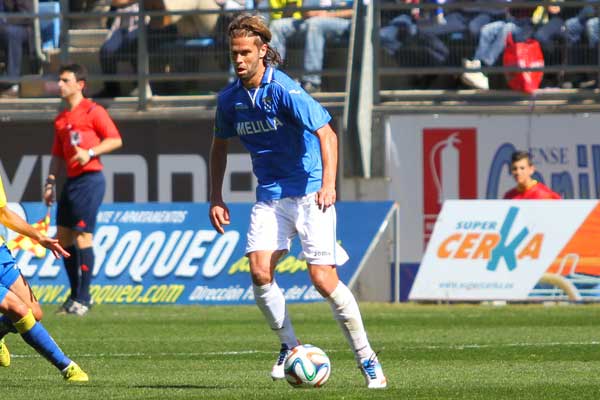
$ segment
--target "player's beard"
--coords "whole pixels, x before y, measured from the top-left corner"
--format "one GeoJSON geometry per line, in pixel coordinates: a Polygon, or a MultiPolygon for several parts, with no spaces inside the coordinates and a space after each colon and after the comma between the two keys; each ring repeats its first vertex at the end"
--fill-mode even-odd
{"type": "Polygon", "coordinates": [[[257,75],[261,73],[261,68],[262,59],[259,59],[249,65],[248,63],[244,66],[246,67],[242,74],[238,74],[238,76],[243,83],[247,84],[256,79],[257,75]]]}

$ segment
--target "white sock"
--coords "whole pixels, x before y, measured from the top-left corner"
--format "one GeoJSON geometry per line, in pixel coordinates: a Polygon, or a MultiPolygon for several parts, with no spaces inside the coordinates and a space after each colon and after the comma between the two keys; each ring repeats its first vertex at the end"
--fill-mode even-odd
{"type": "Polygon", "coordinates": [[[271,283],[260,286],[253,284],[253,288],[256,304],[262,312],[272,330],[276,332],[282,344],[286,344],[290,348],[295,347],[298,343],[291,321],[288,314],[284,296],[281,290],[275,281],[271,283]]]}
{"type": "Polygon", "coordinates": [[[340,281],[335,289],[327,299],[330,305],[334,315],[343,333],[355,354],[355,358],[359,364],[362,359],[368,358],[374,353],[369,343],[360,312],[359,308],[354,296],[348,287],[340,281]]]}

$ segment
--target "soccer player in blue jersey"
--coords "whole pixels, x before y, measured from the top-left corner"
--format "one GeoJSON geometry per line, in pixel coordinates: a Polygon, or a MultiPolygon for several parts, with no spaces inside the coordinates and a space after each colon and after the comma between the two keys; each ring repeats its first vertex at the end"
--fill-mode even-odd
{"type": "MultiPolygon", "coordinates": [[[[4,239],[0,237],[0,314],[0,366],[8,367],[10,363],[10,354],[4,341],[4,336],[9,333],[19,333],[26,342],[61,371],[65,380],[72,382],[88,382],[88,376],[79,366],[65,355],[52,338],[41,323],[42,311],[38,302],[29,285],[21,273],[5,243],[4,239]]],[[[7,207],[7,201],[2,182],[0,178],[0,223],[10,229],[16,232],[31,238],[50,250],[57,258],[61,256],[68,257],[69,253],[62,248],[57,240],[47,237],[39,232],[7,207]]]]}
{"type": "Polygon", "coordinates": [[[368,341],[357,302],[348,287],[339,280],[336,268],[347,261],[348,255],[336,240],[336,215],[334,204],[336,199],[337,137],[329,124],[331,118],[327,111],[290,78],[275,68],[281,58],[270,45],[271,33],[260,17],[243,14],[235,18],[228,28],[231,58],[238,79],[227,87],[219,94],[215,130],[210,155],[210,180],[211,184],[209,217],[214,228],[222,234],[230,219],[229,211],[222,197],[222,186],[226,166],[228,138],[238,136],[250,153],[254,172],[258,179],[257,200],[252,210],[247,239],[246,254],[249,260],[255,300],[270,326],[277,334],[281,343],[280,353],[271,373],[273,380],[284,378],[283,364],[291,349],[299,343],[286,308],[284,295],[274,279],[274,270],[279,259],[289,251],[291,239],[299,235],[312,284],[330,304],[335,317],[355,354],[355,358],[369,388],[385,388],[386,380],[377,357],[368,341]]]}

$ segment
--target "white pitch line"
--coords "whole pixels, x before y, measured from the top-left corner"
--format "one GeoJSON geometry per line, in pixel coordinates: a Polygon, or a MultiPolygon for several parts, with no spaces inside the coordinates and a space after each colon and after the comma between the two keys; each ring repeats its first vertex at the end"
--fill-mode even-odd
{"type": "MultiPolygon", "coordinates": [[[[73,358],[91,358],[95,357],[110,358],[125,358],[148,357],[186,356],[193,357],[217,355],[221,355],[225,356],[232,355],[241,355],[261,353],[277,353],[274,351],[268,351],[249,350],[245,351],[215,352],[181,352],[179,353],[175,352],[171,353],[167,352],[155,353],[144,353],[140,352],[132,353],[89,353],[73,355],[73,358]]],[[[38,357],[38,355],[32,354],[11,354],[11,357],[18,358],[31,358],[38,357]]]]}
{"type": "MultiPolygon", "coordinates": [[[[276,351],[253,350],[246,350],[242,351],[212,352],[175,352],[145,353],[141,352],[131,353],[95,353],[73,354],[73,358],[141,358],[183,356],[190,357],[213,356],[240,356],[252,354],[276,354],[276,351]]],[[[591,341],[589,342],[559,342],[537,343],[509,343],[487,344],[438,345],[416,346],[400,346],[399,350],[403,351],[412,350],[460,350],[481,349],[511,347],[538,347],[542,348],[547,347],[572,346],[595,346],[600,345],[600,341],[591,341]]],[[[35,354],[10,354],[14,358],[34,358],[39,356],[35,354]]],[[[348,350],[329,349],[326,353],[334,353],[348,350]]]]}
{"type": "Polygon", "coordinates": [[[458,350],[471,349],[512,347],[547,347],[570,346],[589,346],[600,345],[600,342],[596,341],[589,342],[558,342],[536,343],[510,343],[488,344],[474,344],[452,345],[439,345],[421,346],[409,347],[410,350],[425,349],[430,349],[434,350],[445,349],[458,350]]]}

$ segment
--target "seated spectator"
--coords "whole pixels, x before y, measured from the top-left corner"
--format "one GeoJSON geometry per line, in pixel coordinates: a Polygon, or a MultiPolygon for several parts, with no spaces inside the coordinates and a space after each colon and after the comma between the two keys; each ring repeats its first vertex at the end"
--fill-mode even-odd
{"type": "MultiPolygon", "coordinates": [[[[69,0],[68,3],[70,12],[88,12],[93,13],[106,12],[110,10],[111,0],[69,0]]],[[[97,29],[106,27],[106,18],[102,17],[94,16],[87,18],[74,18],[69,20],[69,27],[72,29],[97,29]]]]}
{"type": "MultiPolygon", "coordinates": [[[[567,38],[570,43],[575,43],[579,41],[584,31],[588,21],[596,16],[596,12],[594,6],[589,5],[584,7],[577,11],[576,15],[571,18],[567,19],[565,23],[567,38]]],[[[600,0],[586,0],[587,3],[598,3],[600,0]]]]}
{"type": "MultiPolygon", "coordinates": [[[[218,12],[213,13],[193,15],[176,15],[154,16],[147,20],[147,42],[149,55],[162,54],[180,37],[200,37],[214,34],[214,30],[219,16],[218,12]]],[[[134,16],[121,17],[117,16],[113,22],[108,36],[100,51],[100,56],[103,73],[108,74],[113,74],[117,72],[117,65],[119,61],[130,62],[135,69],[137,69],[137,52],[139,24],[138,17],[134,16]]],[[[189,10],[220,10],[220,5],[214,0],[197,0],[193,1],[173,0],[144,0],[144,6],[146,10],[184,11],[189,10]]],[[[123,12],[134,12],[139,11],[138,0],[113,0],[112,6],[123,12]]],[[[122,95],[118,82],[107,81],[102,91],[94,97],[113,97],[122,95]]],[[[146,88],[147,97],[151,97],[151,91],[149,87],[146,88]]],[[[134,90],[133,94],[138,91],[134,90]]]]}
{"type": "Polygon", "coordinates": [[[600,21],[599,17],[594,17],[587,20],[586,25],[586,32],[588,39],[588,43],[591,48],[597,48],[598,44],[600,40],[600,21]]]}
{"type": "MultiPolygon", "coordinates": [[[[18,97],[19,89],[17,82],[21,74],[21,70],[23,57],[23,50],[26,45],[31,50],[30,38],[32,34],[32,20],[25,18],[0,20],[0,43],[6,55],[6,74],[9,79],[14,79],[14,82],[1,88],[0,97],[7,98],[11,98],[18,97]]],[[[4,0],[0,2],[0,12],[9,13],[33,13],[33,0],[4,0]]]]}
{"type": "MultiPolygon", "coordinates": [[[[557,40],[564,40],[566,47],[565,46],[567,63],[571,65],[578,65],[585,64],[584,53],[578,45],[582,40],[583,33],[589,20],[593,18],[595,14],[594,6],[590,5],[579,9],[575,7],[563,7],[563,12],[555,8],[544,11],[544,7],[539,6],[534,13],[534,19],[539,18],[548,22],[539,28],[534,36],[540,43],[544,52],[547,64],[557,63],[558,62],[562,63],[564,60],[553,60],[552,56],[556,53],[554,49],[557,40]]],[[[584,73],[568,74],[569,76],[566,81],[560,85],[564,88],[571,88],[575,86],[582,88],[588,87],[594,85],[595,81],[591,79],[584,73]]],[[[598,2],[598,0],[587,0],[588,3],[598,2]]]]}
{"type": "MultiPolygon", "coordinates": [[[[137,66],[138,21],[139,17],[135,16],[116,16],[114,19],[106,40],[101,47],[100,52],[100,62],[103,74],[113,74],[117,73],[117,65],[119,61],[125,61],[131,63],[135,70],[137,66]]],[[[138,0],[112,0],[112,7],[119,12],[127,13],[139,11],[138,0]]],[[[102,92],[96,95],[96,97],[115,97],[121,95],[119,82],[106,81],[102,92]]]]}
{"type": "Polygon", "coordinates": [[[219,16],[220,5],[214,0],[158,0],[162,2],[166,11],[186,11],[190,10],[213,11],[215,13],[206,13],[191,15],[175,15],[169,16],[169,22],[175,25],[178,35],[184,37],[197,37],[214,35],[219,16]]]}
{"type": "Polygon", "coordinates": [[[504,199],[526,200],[541,199],[561,199],[560,195],[552,190],[542,183],[534,179],[535,167],[528,152],[524,151],[517,151],[512,154],[511,161],[511,171],[516,183],[516,187],[505,193],[504,199]]]}
{"type": "MultiPolygon", "coordinates": [[[[342,9],[340,10],[315,10],[306,12],[306,34],[304,58],[304,70],[308,72],[302,77],[302,85],[307,92],[318,92],[321,88],[321,77],[320,72],[322,72],[325,53],[325,44],[327,39],[336,38],[342,38],[349,34],[351,26],[351,21],[353,14],[353,9],[342,9]]],[[[319,6],[324,7],[329,6],[334,7],[343,7],[351,5],[353,1],[335,0],[320,0],[319,6]]]]}
{"type": "MultiPolygon", "coordinates": [[[[532,21],[532,10],[528,8],[523,9],[517,8],[518,9],[507,10],[508,14],[505,21],[494,21],[483,26],[481,30],[477,47],[473,60],[464,60],[463,64],[466,69],[480,69],[484,63],[487,66],[493,66],[497,61],[504,51],[508,34],[511,33],[517,41],[532,36],[534,28],[532,21]]],[[[460,76],[463,83],[471,87],[485,90],[489,89],[489,79],[481,72],[465,72],[460,76]]]]}
{"type": "MultiPolygon", "coordinates": [[[[384,50],[393,56],[406,42],[413,41],[422,49],[427,56],[427,63],[433,62],[437,65],[443,65],[447,63],[451,54],[446,40],[448,36],[459,34],[467,38],[477,38],[482,26],[504,15],[504,10],[469,7],[458,10],[454,9],[447,12],[436,9],[435,13],[424,12],[418,8],[413,8],[410,13],[404,13],[394,18],[388,26],[384,26],[380,32],[381,43],[384,50]]],[[[401,0],[407,4],[420,4],[419,0],[401,0]]],[[[435,3],[442,4],[449,2],[444,0],[436,0],[435,3]]]]}
{"type": "MultiPolygon", "coordinates": [[[[406,12],[396,16],[386,25],[381,28],[379,33],[382,49],[391,55],[395,54],[410,40],[417,35],[417,21],[419,17],[420,10],[417,8],[413,8],[410,13],[406,12]]],[[[412,4],[414,0],[402,0],[407,4],[412,4]]]]}
{"type": "Polygon", "coordinates": [[[283,61],[286,58],[287,40],[294,35],[305,32],[306,28],[304,23],[303,16],[299,9],[302,7],[302,0],[269,0],[269,6],[274,9],[279,9],[282,11],[273,11],[270,16],[270,29],[272,34],[271,45],[278,51],[283,61]]]}
{"type": "MultiPolygon", "coordinates": [[[[457,9],[453,9],[443,13],[439,8],[435,10],[435,14],[431,14],[428,19],[420,18],[417,24],[417,41],[426,51],[432,61],[437,65],[443,65],[448,62],[450,55],[450,51],[446,38],[452,35],[458,35],[467,37],[468,32],[470,37],[477,38],[482,27],[495,19],[498,15],[498,11],[493,9],[483,10],[477,8],[457,9]]],[[[451,2],[451,0],[434,0],[438,4],[443,4],[451,2]]]]}
{"type": "Polygon", "coordinates": [[[352,9],[334,9],[352,4],[352,1],[344,0],[305,0],[304,7],[331,7],[333,10],[309,10],[304,13],[304,19],[300,19],[302,14],[292,10],[302,5],[301,1],[293,2],[289,0],[271,0],[271,5],[274,9],[278,5],[283,8],[283,12],[272,13],[270,27],[272,34],[271,44],[279,53],[284,61],[286,54],[286,40],[294,35],[302,34],[306,35],[304,54],[304,69],[306,73],[302,78],[302,86],[310,93],[320,91],[321,81],[320,71],[322,71],[325,53],[325,43],[328,38],[341,38],[348,34],[351,26],[352,9]]]}
{"type": "MultiPolygon", "coordinates": [[[[537,28],[533,36],[534,39],[538,41],[543,51],[545,65],[556,65],[562,62],[562,54],[556,51],[557,46],[562,40],[567,38],[564,16],[565,14],[558,5],[545,6],[537,6],[532,16],[531,22],[537,28]]],[[[543,75],[547,85],[556,86],[560,85],[561,74],[551,73],[543,75]]],[[[566,8],[567,12],[572,11],[572,8],[566,8]]]]}
{"type": "MultiPolygon", "coordinates": [[[[564,17],[565,13],[558,4],[546,7],[537,6],[531,18],[531,21],[534,26],[538,27],[533,36],[533,38],[539,42],[542,47],[547,64],[552,64],[552,55],[553,55],[556,42],[566,37],[565,21],[564,17]]],[[[573,8],[566,8],[567,12],[572,12],[573,8]]]]}
{"type": "Polygon", "coordinates": [[[215,0],[144,0],[144,6],[146,10],[185,11],[197,10],[202,11],[215,11],[208,13],[202,13],[190,15],[183,15],[177,14],[151,17],[149,24],[148,45],[150,51],[162,49],[168,49],[171,44],[176,41],[178,37],[194,38],[214,35],[218,20],[220,7],[215,0]]]}
{"type": "MultiPolygon", "coordinates": [[[[468,23],[468,31],[471,37],[475,39],[478,39],[483,26],[494,21],[503,19],[507,16],[505,10],[498,8],[472,6],[459,10],[467,17],[468,23]]],[[[472,0],[473,2],[477,2],[479,0],[472,0]]]]}
{"type": "MultiPolygon", "coordinates": [[[[596,63],[598,63],[598,59],[600,56],[598,48],[600,40],[600,18],[596,16],[587,20],[586,25],[586,32],[588,44],[591,49],[593,49],[596,55],[596,63]]],[[[585,81],[580,84],[580,87],[590,87],[594,86],[599,87],[600,83],[594,79],[590,79],[585,81]]]]}

